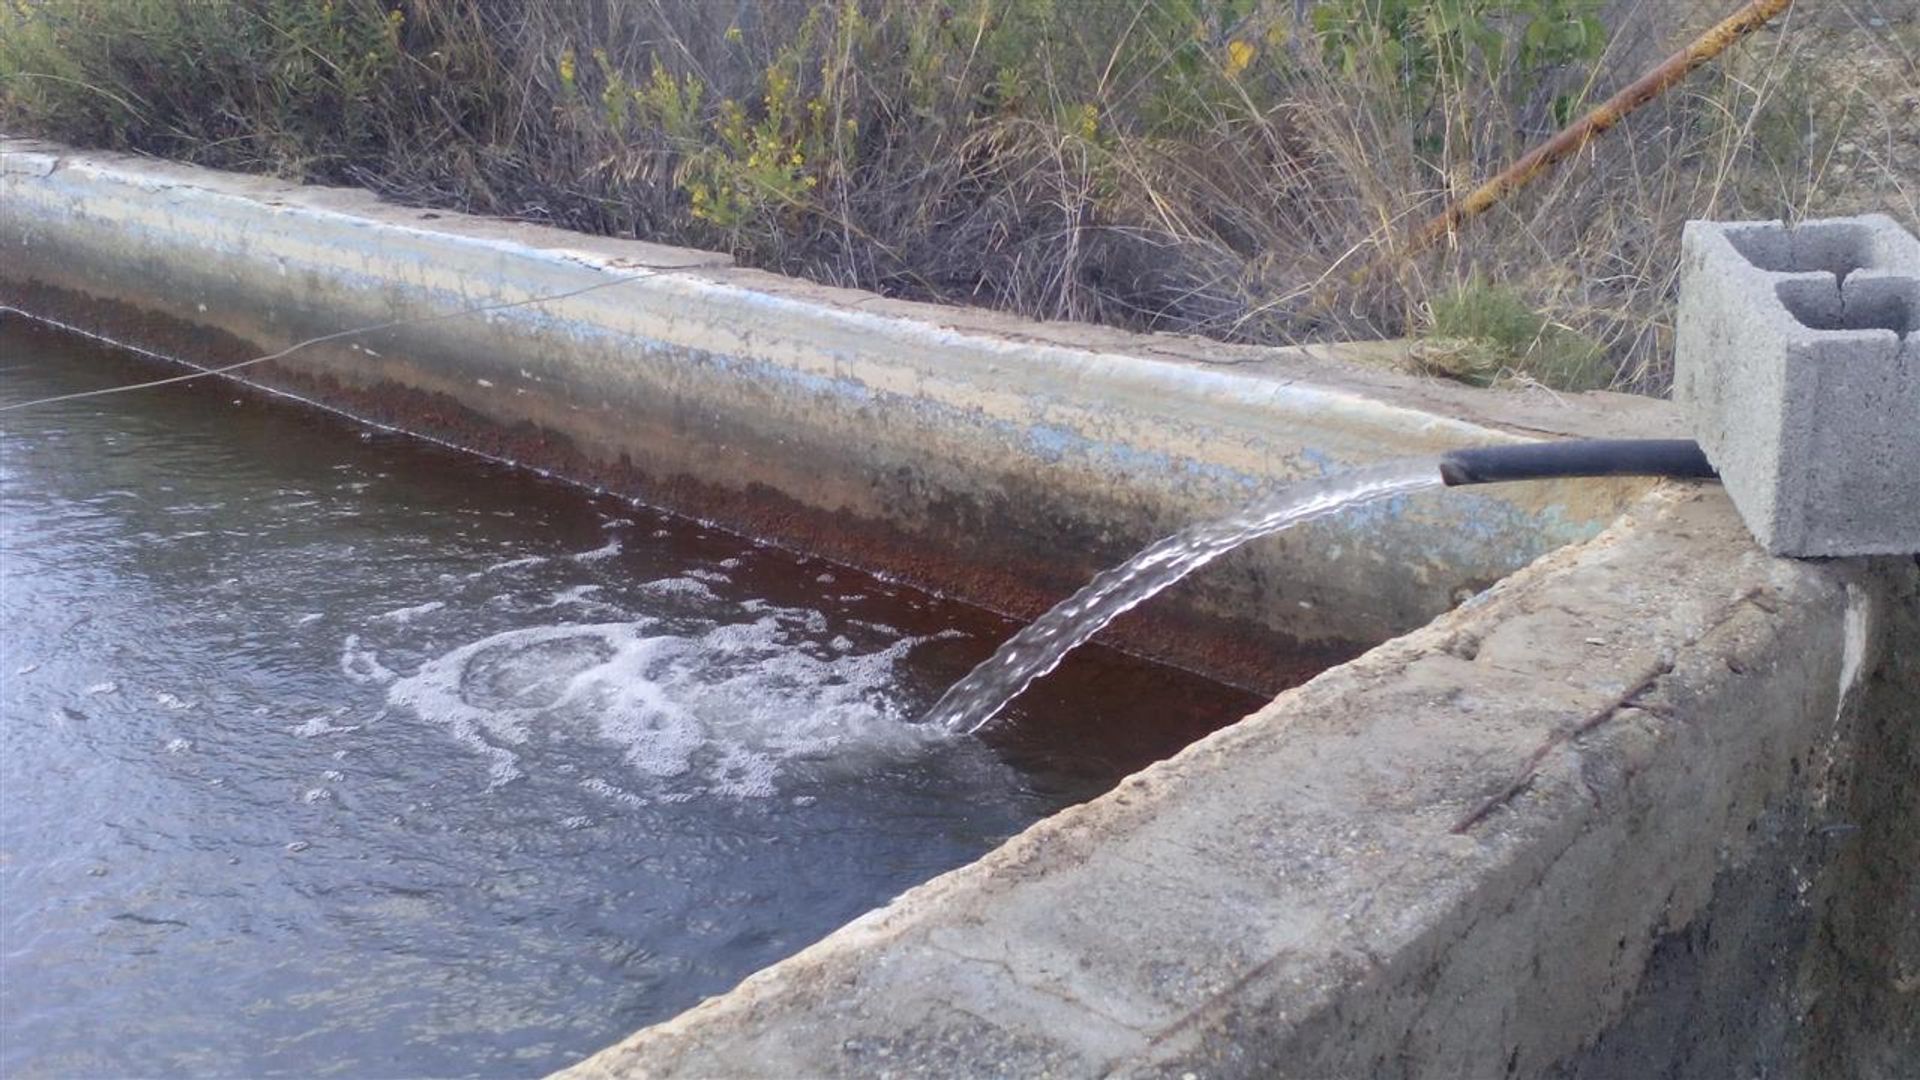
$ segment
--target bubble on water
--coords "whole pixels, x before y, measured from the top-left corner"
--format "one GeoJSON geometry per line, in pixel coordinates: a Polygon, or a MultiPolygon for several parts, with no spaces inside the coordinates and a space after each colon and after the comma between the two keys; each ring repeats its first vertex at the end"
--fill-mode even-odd
{"type": "MultiPolygon", "coordinates": [[[[655,622],[541,626],[505,631],[454,649],[389,687],[388,701],[448,728],[455,738],[489,760],[489,787],[521,777],[528,760],[549,744],[578,759],[583,745],[615,748],[633,773],[632,782],[651,799],[670,802],[699,795],[754,799],[773,795],[780,776],[799,769],[811,776],[869,768],[876,758],[912,757],[947,734],[916,725],[885,693],[898,682],[896,665],[921,638],[902,638],[875,652],[836,654],[821,648],[816,636],[826,623],[819,613],[777,609],[753,622],[718,625],[690,633],[663,633],[655,622]]],[[[630,793],[614,784],[588,779],[582,785],[616,799],[630,793]]]]}
{"type": "Polygon", "coordinates": [[[186,752],[191,749],[192,743],[187,739],[178,737],[169,741],[165,747],[166,752],[170,754],[178,754],[186,752]]]}
{"type": "Polygon", "coordinates": [[[169,692],[161,691],[154,694],[155,702],[166,708],[175,711],[183,711],[193,708],[192,703],[188,702],[169,692]]]}
{"type": "Polygon", "coordinates": [[[318,787],[305,791],[302,796],[302,801],[309,804],[333,800],[333,792],[323,787],[318,787]]]}
{"type": "Polygon", "coordinates": [[[109,680],[93,684],[87,687],[84,692],[89,695],[102,695],[118,692],[119,686],[117,682],[109,680]]]}

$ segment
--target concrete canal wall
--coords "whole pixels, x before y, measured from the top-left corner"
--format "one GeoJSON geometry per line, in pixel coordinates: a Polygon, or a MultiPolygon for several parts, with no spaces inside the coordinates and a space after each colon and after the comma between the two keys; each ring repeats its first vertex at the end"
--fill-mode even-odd
{"type": "MultiPolygon", "coordinates": [[[[1798,562],[1762,552],[1718,488],[1617,481],[1435,493],[1256,546],[1123,631],[1125,644],[1256,686],[1294,681],[1274,659],[1284,649],[1352,659],[1094,801],[1041,822],[976,863],[938,878],[720,996],[583,1061],[572,1076],[1553,1076],[1905,1075],[1920,1042],[1920,573],[1911,557],[1798,562]]],[[[227,363],[356,326],[417,320],[305,348],[247,374],[358,414],[621,489],[748,531],[1027,614],[1156,537],[1272,484],[1361,462],[1541,434],[1676,435],[1665,403],[1603,395],[1496,393],[1412,380],[1378,366],[1392,346],[1250,350],[904,304],[740,270],[711,255],[381,206],[364,196],[14,141],[0,147],[0,302],[164,353],[227,363]]]]}
{"type": "MultiPolygon", "coordinates": [[[[235,362],[355,327],[414,322],[310,345],[246,375],[370,418],[546,468],[1027,617],[1155,539],[1285,481],[1353,464],[1532,435],[1663,433],[1674,421],[1662,403],[1614,395],[1489,394],[1378,370],[1388,346],[1266,350],[1025,321],[874,297],[729,267],[725,256],[387,206],[360,192],[309,188],[145,160],[12,141],[0,146],[4,239],[0,301],[146,348],[211,364],[235,362]]],[[[1298,681],[1280,657],[1302,654],[1316,667],[1419,624],[1548,550],[1594,534],[1646,485],[1624,482],[1529,486],[1393,505],[1253,545],[1111,633],[1114,641],[1259,689],[1298,681]]]]}

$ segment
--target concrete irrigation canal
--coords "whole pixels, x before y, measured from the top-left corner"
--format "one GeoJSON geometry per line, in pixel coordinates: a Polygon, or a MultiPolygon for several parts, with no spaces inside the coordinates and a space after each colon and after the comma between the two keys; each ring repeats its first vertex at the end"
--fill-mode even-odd
{"type": "Polygon", "coordinates": [[[1920,243],[1884,219],[1691,227],[1684,254],[1676,399],[1481,390],[1397,374],[1393,342],[1276,350],[1060,325],[883,299],[732,267],[723,256],[383,205],[368,196],[15,140],[0,142],[0,423],[7,624],[1,740],[9,1076],[163,1072],[668,1076],[1903,1076],[1920,1042],[1920,243]],[[1018,626],[1155,541],[1286,487],[1385,462],[1564,438],[1698,439],[1725,483],[1619,476],[1441,489],[1423,481],[1240,547],[1116,622],[976,737],[915,721],[1018,626]],[[120,394],[97,392],[180,375],[182,363],[229,373],[120,394]]]}

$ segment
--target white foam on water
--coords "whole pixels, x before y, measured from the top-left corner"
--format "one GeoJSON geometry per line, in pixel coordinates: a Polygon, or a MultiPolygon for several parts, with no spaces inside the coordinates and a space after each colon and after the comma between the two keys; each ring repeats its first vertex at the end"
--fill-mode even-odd
{"type": "Polygon", "coordinates": [[[590,777],[580,782],[581,787],[598,795],[635,807],[647,805],[647,800],[604,779],[597,777],[590,777]]]}
{"type": "MultiPolygon", "coordinates": [[[[610,608],[614,605],[590,598],[591,594],[603,591],[603,586],[598,584],[582,584],[551,592],[544,601],[531,605],[534,610],[571,605],[578,605],[601,608],[610,608]]],[[[510,597],[498,597],[491,599],[510,600],[510,597]]]]}
{"type": "MultiPolygon", "coordinates": [[[[296,737],[309,739],[331,734],[349,733],[360,730],[362,725],[351,725],[337,726],[331,723],[332,716],[315,716],[289,729],[290,733],[296,737]]],[[[336,712],[335,717],[342,715],[336,712]]]]}
{"type": "Polygon", "coordinates": [[[688,577],[683,577],[659,579],[641,584],[636,588],[639,592],[652,596],[682,596],[697,600],[718,600],[717,596],[704,582],[688,577]]]}
{"type": "Polygon", "coordinates": [[[607,543],[596,549],[589,551],[577,553],[569,556],[572,561],[583,562],[597,561],[613,557],[621,553],[623,549],[622,541],[617,536],[608,538],[607,543]]]}
{"type": "Polygon", "coordinates": [[[351,681],[364,685],[384,685],[392,683],[397,677],[396,673],[381,663],[376,652],[372,648],[363,646],[357,634],[348,634],[344,639],[339,664],[340,670],[351,681]]]}
{"type": "Polygon", "coordinates": [[[445,601],[431,601],[425,603],[391,610],[371,617],[372,621],[384,621],[400,623],[407,623],[420,616],[430,614],[446,607],[445,601]]]}
{"type": "Polygon", "coordinates": [[[506,570],[539,565],[549,561],[548,556],[530,555],[494,563],[487,566],[481,571],[468,575],[469,579],[477,578],[483,574],[506,570]]]}
{"type": "Polygon", "coordinates": [[[622,784],[590,777],[583,785],[612,799],[637,799],[672,802],[700,796],[759,798],[775,795],[779,778],[799,770],[811,775],[868,769],[879,761],[914,758],[947,733],[916,725],[886,694],[898,682],[897,664],[921,638],[904,638],[874,652],[836,654],[814,639],[825,620],[816,612],[779,609],[748,623],[717,625],[689,634],[659,632],[657,621],[527,627],[498,633],[451,650],[388,687],[388,702],[448,728],[457,740],[489,760],[489,788],[520,778],[542,748],[592,745],[616,749],[632,773],[622,784]]]}

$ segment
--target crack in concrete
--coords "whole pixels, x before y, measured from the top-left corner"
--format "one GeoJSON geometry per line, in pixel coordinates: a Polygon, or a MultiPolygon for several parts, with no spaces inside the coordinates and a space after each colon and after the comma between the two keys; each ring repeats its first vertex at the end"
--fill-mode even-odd
{"type": "Polygon", "coordinates": [[[1641,676],[1625,690],[1575,724],[1551,735],[1528,756],[1506,786],[1480,803],[1451,827],[1450,834],[1461,835],[1531,787],[1540,766],[1551,753],[1599,727],[1656,685],[1658,681],[1672,671],[1672,661],[1661,660],[1642,672],[1641,676]]]}
{"type": "Polygon", "coordinates": [[[1704,629],[1673,647],[1662,650],[1662,656],[1626,689],[1577,723],[1550,736],[1526,759],[1506,786],[1477,805],[1448,830],[1455,835],[1462,835],[1500,808],[1509,804],[1532,785],[1540,766],[1552,752],[1575,741],[1598,728],[1622,712],[1636,708],[1659,717],[1664,712],[1660,706],[1638,700],[1674,670],[1672,657],[1691,649],[1735,618],[1742,607],[1751,605],[1771,615],[1779,610],[1762,586],[1753,586],[1736,596],[1720,617],[1704,629]]]}
{"type": "MultiPolygon", "coordinates": [[[[1023,979],[1009,962],[1001,958],[974,955],[927,938],[923,943],[926,948],[946,955],[961,962],[978,964],[999,970],[1009,982],[1018,987],[1047,996],[1099,1018],[1121,1029],[1143,1037],[1147,1034],[1140,1026],[1097,1008],[1064,987],[1037,984],[1023,979]]],[[[998,1022],[982,1018],[984,1022],[997,1026],[1003,1026],[998,1022]]]]}

